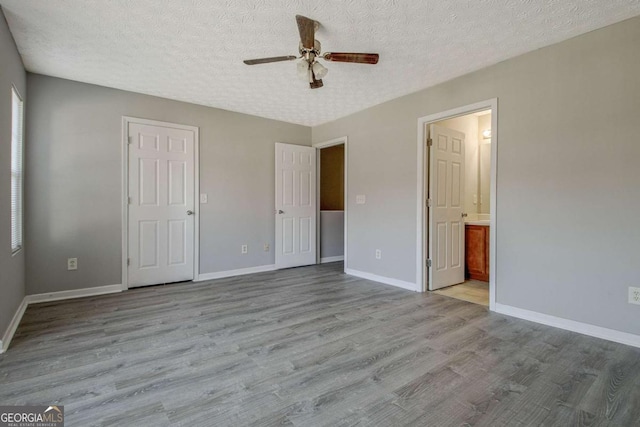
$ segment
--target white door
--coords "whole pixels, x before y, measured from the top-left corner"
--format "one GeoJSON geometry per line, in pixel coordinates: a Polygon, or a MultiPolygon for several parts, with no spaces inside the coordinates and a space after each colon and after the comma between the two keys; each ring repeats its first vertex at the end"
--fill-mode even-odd
{"type": "Polygon", "coordinates": [[[195,213],[194,194],[195,136],[193,131],[175,128],[134,123],[128,123],[129,155],[128,256],[128,286],[132,287],[189,280],[193,280],[194,268],[194,243],[195,213]]]}
{"type": "Polygon", "coordinates": [[[431,263],[428,279],[429,289],[433,290],[464,282],[465,231],[463,214],[464,194],[464,176],[465,164],[464,141],[465,137],[463,133],[436,125],[430,125],[430,136],[432,143],[429,149],[429,195],[431,207],[429,209],[429,248],[428,252],[431,263]]]}
{"type": "Polygon", "coordinates": [[[275,254],[276,268],[284,268],[316,264],[316,148],[288,144],[276,143],[275,150],[276,157],[275,162],[276,184],[275,197],[276,219],[275,254]]]}

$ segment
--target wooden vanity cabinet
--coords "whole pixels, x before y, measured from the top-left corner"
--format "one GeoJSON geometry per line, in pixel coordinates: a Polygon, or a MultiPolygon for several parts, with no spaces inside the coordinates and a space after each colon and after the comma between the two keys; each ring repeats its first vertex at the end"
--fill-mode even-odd
{"type": "Polygon", "coordinates": [[[465,270],[467,278],[483,281],[489,281],[489,226],[473,225],[465,225],[465,270]]]}

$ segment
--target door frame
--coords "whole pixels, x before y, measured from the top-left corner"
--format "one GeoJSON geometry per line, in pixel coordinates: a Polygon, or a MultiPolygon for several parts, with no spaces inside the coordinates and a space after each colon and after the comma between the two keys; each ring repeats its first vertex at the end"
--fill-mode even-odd
{"type": "Polygon", "coordinates": [[[427,192],[426,180],[428,176],[426,141],[428,133],[428,125],[440,121],[466,115],[485,110],[491,110],[492,135],[491,139],[490,200],[490,246],[489,309],[495,312],[496,300],[497,277],[496,270],[497,260],[496,256],[497,214],[497,156],[498,134],[498,98],[493,98],[486,100],[418,118],[417,154],[417,221],[416,254],[416,289],[421,292],[427,291],[426,274],[427,247],[428,243],[425,224],[427,216],[426,200],[427,192]]]}
{"type": "Polygon", "coordinates": [[[343,269],[346,273],[347,268],[348,228],[348,216],[347,214],[349,197],[348,196],[348,137],[345,136],[312,144],[312,147],[316,148],[317,153],[316,160],[316,199],[317,213],[316,236],[316,263],[320,265],[320,260],[321,256],[320,251],[320,193],[321,159],[319,153],[321,149],[344,144],[344,231],[344,254],[343,269]]]}
{"type": "Polygon", "coordinates": [[[128,255],[128,242],[129,232],[128,228],[129,224],[128,217],[128,197],[129,175],[128,129],[130,123],[134,123],[153,126],[167,127],[177,129],[192,131],[194,132],[194,208],[195,215],[194,222],[194,248],[193,271],[193,281],[199,280],[199,218],[200,212],[199,181],[199,127],[168,122],[126,116],[122,116],[122,162],[121,166],[122,178],[121,196],[122,252],[121,269],[122,267],[122,290],[129,290],[128,275],[128,267],[127,263],[128,255]]]}

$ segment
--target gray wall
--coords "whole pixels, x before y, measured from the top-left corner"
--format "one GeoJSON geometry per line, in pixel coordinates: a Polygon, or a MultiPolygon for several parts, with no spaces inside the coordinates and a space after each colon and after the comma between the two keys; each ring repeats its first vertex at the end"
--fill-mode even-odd
{"type": "Polygon", "coordinates": [[[344,255],[344,211],[320,211],[320,257],[324,258],[342,256],[344,255]]]}
{"type": "Polygon", "coordinates": [[[209,203],[200,206],[200,273],[206,273],[274,264],[274,252],[263,252],[264,242],[274,249],[274,142],[310,145],[311,128],[191,104],[28,73],[29,94],[27,136],[29,141],[26,157],[29,165],[26,190],[28,214],[26,220],[28,252],[27,257],[27,293],[31,294],[84,288],[121,283],[121,128],[123,115],[196,126],[200,127],[200,192],[208,194],[209,203]],[[78,271],[66,271],[67,257],[78,257],[78,271]],[[243,256],[239,250],[242,244],[249,245],[249,253],[243,256]]]}
{"type": "Polygon", "coordinates": [[[627,304],[627,287],[640,285],[640,227],[637,220],[640,210],[640,119],[640,18],[635,18],[547,48],[541,49],[422,91],[380,105],[313,129],[313,141],[317,142],[348,135],[349,147],[348,268],[415,283],[416,242],[417,118],[495,97],[499,99],[498,131],[497,250],[497,297],[498,303],[640,335],[640,306],[627,304]],[[366,205],[355,205],[356,194],[366,194],[366,205]],[[374,258],[374,248],[382,248],[383,259],[374,258]]]}
{"type": "Polygon", "coordinates": [[[26,108],[26,76],[24,68],[13,39],[10,33],[3,14],[0,8],[0,159],[0,223],[0,341],[12,318],[25,295],[25,248],[12,257],[11,250],[10,190],[11,175],[11,88],[13,84],[22,97],[26,108]]]}

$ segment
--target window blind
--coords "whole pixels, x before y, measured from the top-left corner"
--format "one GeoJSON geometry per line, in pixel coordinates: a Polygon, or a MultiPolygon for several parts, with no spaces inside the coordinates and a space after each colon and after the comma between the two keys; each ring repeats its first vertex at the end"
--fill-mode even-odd
{"type": "Polygon", "coordinates": [[[13,254],[21,249],[23,244],[23,119],[23,102],[16,90],[12,87],[12,111],[11,156],[11,247],[13,254]]]}

